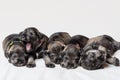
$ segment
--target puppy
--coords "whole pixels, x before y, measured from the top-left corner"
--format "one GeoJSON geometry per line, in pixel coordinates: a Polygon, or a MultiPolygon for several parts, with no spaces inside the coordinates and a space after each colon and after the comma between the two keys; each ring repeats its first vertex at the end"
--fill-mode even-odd
{"type": "Polygon", "coordinates": [[[27,58],[28,58],[25,52],[27,52],[25,50],[25,46],[23,42],[21,41],[19,35],[17,34],[12,34],[8,36],[3,40],[3,43],[2,43],[5,56],[8,60],[9,62],[18,67],[19,67],[23,66],[27,64],[27,58]]]}
{"type": "Polygon", "coordinates": [[[73,69],[78,67],[78,64],[81,53],[82,48],[85,46],[89,38],[86,37],[81,35],[76,35],[72,37],[69,42],[61,53],[62,55],[62,59],[63,59],[60,65],[65,68],[69,69],[73,69]]]}
{"type": "Polygon", "coordinates": [[[26,52],[31,55],[32,58],[33,56],[33,59],[40,58],[44,57],[43,56],[43,54],[40,54],[40,51],[44,50],[48,47],[47,46],[48,37],[44,34],[40,32],[35,28],[34,27],[31,27],[27,28],[18,35],[20,36],[22,41],[23,41],[26,46],[26,52]]]}
{"type": "Polygon", "coordinates": [[[111,37],[107,35],[101,35],[103,36],[99,36],[94,38],[89,39],[85,47],[84,47],[80,61],[82,67],[86,69],[91,70],[99,69],[104,67],[104,64],[108,63],[112,64],[116,66],[119,66],[119,61],[116,57],[112,57],[113,54],[119,49],[120,49],[120,43],[116,41],[111,37]]]}
{"type": "Polygon", "coordinates": [[[58,32],[53,34],[49,37],[47,51],[45,51],[43,52],[44,56],[45,63],[47,67],[51,67],[51,68],[55,67],[55,64],[60,64],[62,60],[62,59],[59,53],[63,50],[66,44],[67,44],[71,37],[70,36],[67,32],[58,32]]]}

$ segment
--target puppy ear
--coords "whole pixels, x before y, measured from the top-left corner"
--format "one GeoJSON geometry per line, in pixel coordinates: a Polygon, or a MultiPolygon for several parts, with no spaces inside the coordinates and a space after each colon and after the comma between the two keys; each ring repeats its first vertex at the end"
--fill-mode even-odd
{"type": "Polygon", "coordinates": [[[25,36],[24,32],[25,31],[19,33],[19,35],[21,40],[25,40],[26,39],[25,36]]]}
{"type": "Polygon", "coordinates": [[[89,45],[87,47],[86,45],[83,49],[83,51],[87,51],[93,48],[89,45]]]}
{"type": "Polygon", "coordinates": [[[39,39],[43,39],[44,36],[46,36],[42,33],[38,31],[34,32],[36,33],[36,35],[39,39]]]}
{"type": "Polygon", "coordinates": [[[20,32],[19,35],[23,34],[23,32],[20,32]]]}
{"type": "Polygon", "coordinates": [[[19,33],[19,36],[22,36],[23,35],[25,31],[23,31],[19,33]]]}

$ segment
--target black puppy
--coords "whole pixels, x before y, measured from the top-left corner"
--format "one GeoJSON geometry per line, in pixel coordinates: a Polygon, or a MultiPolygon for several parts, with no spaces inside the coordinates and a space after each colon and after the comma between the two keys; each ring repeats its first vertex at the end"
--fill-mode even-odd
{"type": "MultiPolygon", "coordinates": [[[[48,37],[44,34],[40,32],[35,28],[34,27],[31,27],[27,28],[19,34],[19,35],[21,39],[24,43],[26,48],[26,52],[31,58],[29,59],[32,59],[28,61],[33,61],[38,58],[42,58],[43,56],[44,55],[39,52],[43,50],[44,50],[48,47],[47,46],[48,37]]],[[[31,66],[34,67],[37,65],[35,64],[33,65],[31,66]]],[[[28,65],[29,67],[32,65],[28,65]]]]}
{"type": "Polygon", "coordinates": [[[52,34],[49,38],[48,45],[47,49],[48,50],[43,52],[44,56],[45,63],[47,67],[51,67],[51,68],[55,67],[55,64],[53,63],[60,64],[62,59],[63,58],[61,58],[59,53],[63,50],[66,44],[67,44],[71,37],[70,36],[67,32],[59,32],[52,34]]]}
{"type": "Polygon", "coordinates": [[[86,37],[81,35],[76,35],[72,37],[69,42],[61,53],[62,55],[62,59],[63,59],[61,63],[61,66],[65,68],[69,69],[73,68],[71,69],[78,67],[78,63],[79,61],[82,48],[85,46],[89,38],[86,37]]]}
{"type": "Polygon", "coordinates": [[[92,38],[88,41],[86,46],[84,47],[80,61],[82,67],[86,69],[91,70],[99,69],[104,67],[104,64],[108,63],[112,64],[116,66],[119,66],[119,61],[116,57],[112,57],[113,54],[119,49],[120,49],[120,43],[116,41],[111,37],[107,35],[103,35],[101,36],[97,36],[99,37],[92,38]]]}
{"type": "Polygon", "coordinates": [[[27,63],[28,58],[28,56],[27,56],[24,43],[22,42],[18,34],[12,34],[8,36],[4,39],[2,46],[3,44],[3,48],[5,56],[8,60],[8,61],[14,65],[19,67],[22,66],[26,65],[27,64],[29,65],[29,62],[27,63]]]}
{"type": "Polygon", "coordinates": [[[35,28],[34,27],[31,27],[27,28],[19,34],[21,38],[21,40],[25,43],[26,47],[26,49],[27,53],[32,54],[32,57],[33,55],[35,59],[36,55],[38,55],[40,59],[41,58],[42,58],[43,55],[42,54],[38,54],[41,50],[45,50],[47,46],[48,37],[44,34],[40,32],[35,28]]]}

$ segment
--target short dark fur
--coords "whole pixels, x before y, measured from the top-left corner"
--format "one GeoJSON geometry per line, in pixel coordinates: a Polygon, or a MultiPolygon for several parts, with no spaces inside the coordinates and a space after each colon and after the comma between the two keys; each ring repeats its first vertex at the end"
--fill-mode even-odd
{"type": "Polygon", "coordinates": [[[24,31],[20,32],[19,37],[20,35],[20,39],[24,42],[27,55],[29,55],[28,63],[30,63],[30,64],[26,66],[31,67],[35,67],[36,66],[35,61],[35,59],[40,58],[44,57],[42,56],[44,55],[39,52],[43,50],[44,50],[48,47],[47,46],[48,37],[44,34],[40,32],[34,27],[28,27],[30,28],[26,28],[24,31]]]}
{"type": "Polygon", "coordinates": [[[3,48],[5,56],[8,60],[8,61],[14,65],[19,67],[22,66],[26,65],[27,63],[27,58],[28,58],[25,52],[25,46],[23,42],[21,41],[19,36],[17,35],[19,34],[10,34],[12,35],[8,35],[4,40],[2,46],[3,44],[3,48]]]}
{"type": "Polygon", "coordinates": [[[120,43],[116,41],[111,37],[107,35],[103,35],[101,36],[97,36],[99,37],[92,38],[88,41],[86,46],[84,47],[80,61],[81,66],[86,69],[91,70],[99,69],[104,67],[104,64],[108,63],[112,64],[116,66],[119,66],[119,61],[116,57],[112,57],[113,54],[119,49],[120,49],[120,43]]]}
{"type": "Polygon", "coordinates": [[[60,64],[62,59],[60,54],[59,54],[64,48],[66,44],[67,44],[71,37],[70,36],[67,32],[58,32],[53,34],[49,37],[49,38],[47,51],[45,51],[43,52],[44,56],[45,63],[47,67],[51,67],[51,68],[55,67],[55,64],[53,63],[60,64]]]}
{"type": "Polygon", "coordinates": [[[61,66],[68,69],[74,68],[78,67],[78,64],[81,53],[82,48],[85,46],[89,38],[86,37],[81,35],[76,35],[72,37],[68,43],[68,45],[66,45],[66,46],[62,52],[61,52],[63,59],[61,63],[61,66]]]}
{"type": "Polygon", "coordinates": [[[73,44],[77,45],[82,49],[86,44],[89,39],[88,37],[81,35],[76,35],[72,37],[71,36],[70,42],[69,40],[68,44],[73,44]]]}
{"type": "Polygon", "coordinates": [[[47,45],[48,37],[44,34],[40,32],[34,27],[31,27],[27,28],[19,34],[22,40],[26,45],[26,49],[27,53],[32,55],[32,57],[33,55],[36,60],[37,56],[35,55],[38,55],[38,58],[42,58],[43,56],[43,54],[39,54],[40,52],[41,51],[46,49],[47,47],[47,45]],[[29,45],[29,47],[27,50],[27,46],[29,45]]]}

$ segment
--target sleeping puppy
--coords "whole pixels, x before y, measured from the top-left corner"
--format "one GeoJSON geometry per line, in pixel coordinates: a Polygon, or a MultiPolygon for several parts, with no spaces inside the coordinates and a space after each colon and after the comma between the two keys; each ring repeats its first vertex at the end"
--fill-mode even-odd
{"type": "Polygon", "coordinates": [[[20,38],[18,34],[12,34],[8,36],[3,40],[3,45],[2,43],[4,52],[6,58],[7,58],[9,62],[18,67],[25,66],[27,64],[27,60],[28,58],[25,51],[25,47],[24,43],[20,40],[20,38]]]}
{"type": "Polygon", "coordinates": [[[101,35],[103,36],[99,36],[94,38],[89,39],[89,41],[88,41],[86,46],[84,47],[80,61],[81,66],[86,69],[91,70],[99,69],[104,67],[104,64],[108,63],[112,64],[116,66],[119,66],[119,61],[116,57],[112,57],[113,54],[119,49],[120,49],[120,43],[116,41],[111,37],[107,35],[101,35]]]}
{"type": "Polygon", "coordinates": [[[33,56],[33,59],[40,58],[44,57],[43,56],[43,54],[40,54],[40,51],[45,50],[47,46],[48,37],[44,34],[40,32],[35,28],[34,27],[30,27],[28,28],[27,28],[19,34],[21,38],[21,39],[24,43],[26,46],[26,52],[31,55],[32,58],[33,56]]]}
{"type": "Polygon", "coordinates": [[[65,68],[69,69],[73,69],[78,67],[78,63],[80,58],[82,48],[85,46],[89,38],[86,37],[81,35],[76,35],[72,37],[68,44],[61,53],[62,55],[62,59],[63,59],[60,65],[65,68]]]}
{"type": "Polygon", "coordinates": [[[51,67],[51,68],[55,67],[55,64],[60,64],[62,60],[61,55],[59,54],[64,48],[66,44],[67,44],[71,37],[70,36],[67,32],[58,32],[53,34],[49,37],[47,51],[45,51],[43,52],[44,56],[44,60],[47,67],[51,67]]]}

